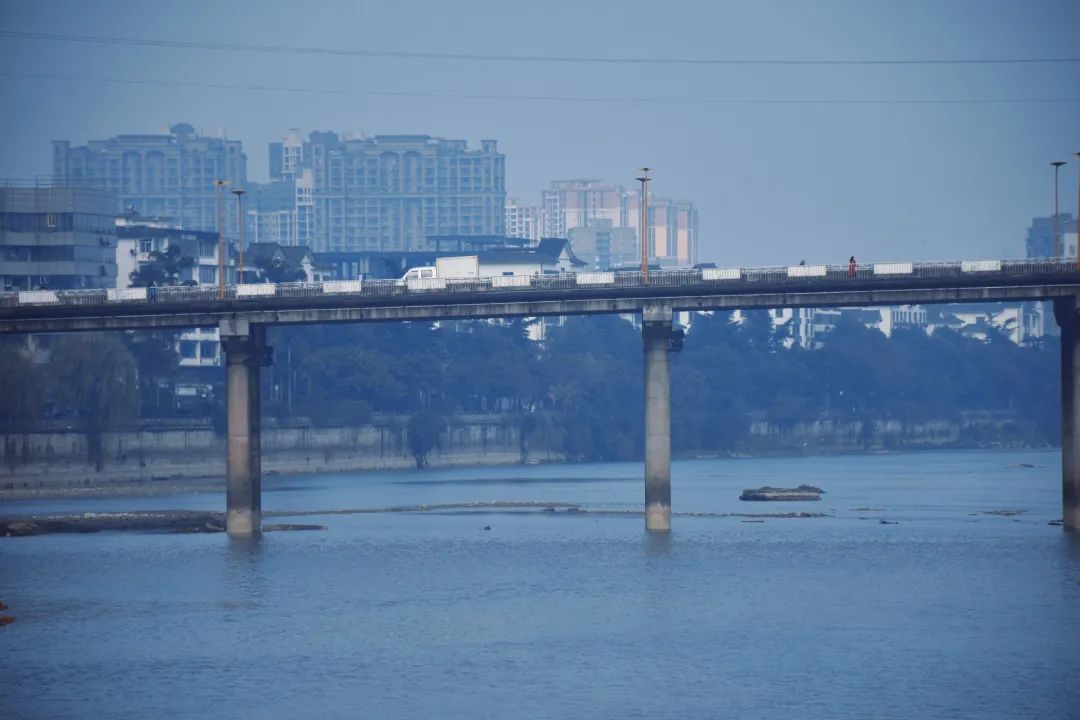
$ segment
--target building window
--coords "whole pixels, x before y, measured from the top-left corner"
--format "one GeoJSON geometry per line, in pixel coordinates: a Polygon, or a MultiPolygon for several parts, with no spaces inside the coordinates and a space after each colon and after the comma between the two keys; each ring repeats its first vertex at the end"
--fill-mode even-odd
{"type": "Polygon", "coordinates": [[[184,359],[192,359],[196,358],[197,347],[197,343],[193,341],[180,341],[179,345],[180,357],[184,359]]]}
{"type": "Polygon", "coordinates": [[[218,342],[212,341],[200,341],[200,355],[203,360],[212,360],[216,359],[218,342]]]}

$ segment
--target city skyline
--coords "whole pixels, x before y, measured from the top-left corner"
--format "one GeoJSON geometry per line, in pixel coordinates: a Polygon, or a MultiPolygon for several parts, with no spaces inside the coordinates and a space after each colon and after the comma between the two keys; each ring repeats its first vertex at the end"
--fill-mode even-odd
{"type": "MultiPolygon", "coordinates": [[[[195,230],[216,230],[217,180],[224,180],[227,190],[244,190],[249,197],[244,214],[249,240],[308,246],[318,252],[407,252],[439,250],[439,237],[470,236],[521,238],[537,241],[542,237],[579,238],[597,268],[626,264],[638,256],[640,190],[596,179],[551,180],[533,204],[506,194],[505,155],[498,151],[496,139],[486,139],[471,148],[465,140],[418,135],[356,135],[327,130],[288,129],[281,140],[267,144],[268,180],[252,179],[247,171],[250,157],[260,154],[240,138],[216,137],[185,122],[176,122],[155,132],[126,133],[73,145],[71,139],[53,140],[52,174],[39,176],[42,181],[106,189],[117,194],[121,210],[171,219],[180,227],[195,230]],[[612,229],[616,249],[612,254],[612,229]]],[[[687,266],[699,261],[698,209],[689,201],[652,193],[649,202],[649,255],[665,265],[687,266]]],[[[226,234],[237,235],[236,216],[227,206],[222,215],[226,234]]]]}

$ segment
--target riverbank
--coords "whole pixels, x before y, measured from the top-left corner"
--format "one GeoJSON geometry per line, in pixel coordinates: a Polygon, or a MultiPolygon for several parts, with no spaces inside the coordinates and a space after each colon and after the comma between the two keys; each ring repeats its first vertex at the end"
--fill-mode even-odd
{"type": "MultiPolygon", "coordinates": [[[[157,421],[146,419],[127,430],[107,432],[95,438],[67,426],[46,427],[33,432],[0,434],[0,501],[61,496],[166,495],[224,491],[226,440],[207,419],[157,421]]],[[[1024,431],[1010,415],[969,413],[960,420],[904,424],[894,420],[867,422],[826,420],[791,423],[757,420],[749,426],[747,436],[733,448],[684,452],[682,459],[712,459],[865,454],[964,449],[1030,449],[1034,433],[1024,431]]],[[[408,439],[408,417],[376,414],[365,426],[319,427],[308,418],[264,419],[261,441],[263,476],[341,473],[414,469],[418,463],[408,439]]],[[[518,417],[494,413],[449,417],[435,445],[422,460],[430,468],[504,466],[566,461],[562,452],[523,434],[518,417]]]]}
{"type": "MultiPolygon", "coordinates": [[[[226,488],[223,469],[212,474],[190,475],[179,474],[167,477],[113,476],[107,468],[102,474],[88,473],[76,480],[57,478],[38,478],[24,482],[22,487],[0,486],[0,503],[42,499],[112,497],[162,497],[208,493],[224,493],[226,488]]],[[[926,454],[964,450],[999,452],[1022,450],[1048,451],[1057,449],[1045,447],[1004,447],[994,445],[985,446],[900,450],[873,449],[869,450],[806,448],[795,450],[783,448],[753,453],[719,453],[676,456],[675,461],[739,460],[857,456],[888,456],[926,454]]],[[[453,468],[509,468],[540,465],[572,466],[576,464],[548,455],[521,464],[519,456],[497,453],[451,461],[452,456],[444,455],[433,459],[428,469],[453,468]]],[[[305,468],[287,472],[271,469],[264,472],[264,478],[298,474],[326,475],[352,472],[356,473],[415,469],[415,463],[404,462],[391,466],[360,463],[331,467],[305,468]]],[[[1022,464],[1020,469],[1032,469],[1043,465],[1022,464]]]]}

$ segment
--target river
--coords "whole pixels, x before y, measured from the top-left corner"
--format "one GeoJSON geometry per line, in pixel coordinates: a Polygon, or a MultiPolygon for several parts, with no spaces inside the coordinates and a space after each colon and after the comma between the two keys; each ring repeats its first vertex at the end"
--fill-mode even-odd
{"type": "MultiPolygon", "coordinates": [[[[264,510],[332,510],[485,501],[533,501],[574,503],[591,512],[524,510],[362,513],[303,517],[326,530],[269,533],[259,542],[232,541],[220,534],[109,533],[0,539],[0,597],[18,621],[0,629],[0,715],[11,718],[296,717],[441,718],[1074,718],[1080,703],[1080,538],[1047,523],[1061,517],[1058,453],[987,451],[782,459],[698,460],[673,464],[674,533],[653,539],[643,531],[640,464],[556,465],[264,478],[264,510]],[[828,492],[820,502],[748,503],[736,499],[746,486],[817,484],[828,492]],[[829,517],[753,520],[724,514],[786,512],[823,512],[829,517]]],[[[0,511],[10,513],[224,507],[220,493],[188,496],[38,500],[6,503],[0,511]]]]}

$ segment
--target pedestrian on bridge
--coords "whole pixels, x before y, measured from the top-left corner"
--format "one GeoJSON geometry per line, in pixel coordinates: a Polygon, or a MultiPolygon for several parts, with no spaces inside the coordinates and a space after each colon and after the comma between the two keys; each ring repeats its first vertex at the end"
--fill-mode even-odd
{"type": "Polygon", "coordinates": [[[849,265],[848,274],[849,278],[854,278],[856,275],[856,261],[853,255],[849,259],[849,265]]]}

